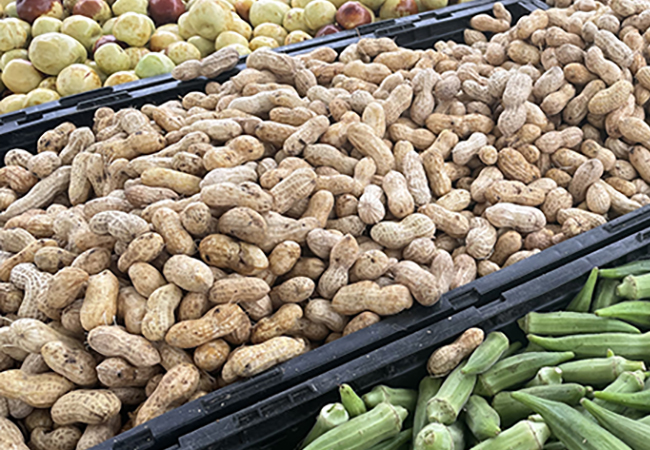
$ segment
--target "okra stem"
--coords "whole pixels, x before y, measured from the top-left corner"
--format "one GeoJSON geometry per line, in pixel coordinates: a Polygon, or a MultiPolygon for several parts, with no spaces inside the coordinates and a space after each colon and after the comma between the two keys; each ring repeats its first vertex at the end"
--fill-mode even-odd
{"type": "Polygon", "coordinates": [[[588,312],[590,308],[595,287],[598,278],[599,268],[593,268],[585,284],[581,290],[566,308],[567,311],[582,312],[588,312]]]}
{"type": "Polygon", "coordinates": [[[644,411],[650,411],[650,391],[642,391],[631,393],[618,393],[601,391],[597,391],[593,393],[596,398],[628,407],[644,411]]]}
{"type": "Polygon", "coordinates": [[[429,424],[418,433],[414,443],[414,450],[452,450],[464,448],[464,440],[462,430],[455,425],[447,426],[435,422],[429,424]]]}
{"type": "Polygon", "coordinates": [[[304,448],[323,434],[349,420],[349,414],[341,403],[334,403],[326,405],[322,408],[314,426],[305,439],[301,448],[304,448]]]}
{"type": "Polygon", "coordinates": [[[650,273],[645,275],[633,276],[626,276],[617,288],[617,295],[630,300],[636,300],[650,297],[650,273]]]}
{"type": "Polygon", "coordinates": [[[513,392],[512,395],[514,399],[524,404],[542,416],[545,422],[557,438],[566,445],[569,450],[633,450],[624,443],[573,408],[563,403],[543,399],[521,392],[513,392]]]}
{"type": "Polygon", "coordinates": [[[506,335],[500,332],[491,332],[487,337],[472,354],[462,371],[465,374],[480,374],[485,372],[491,368],[501,357],[508,348],[509,341],[506,335]]]}
{"type": "Polygon", "coordinates": [[[414,448],[416,438],[421,429],[425,427],[428,422],[427,411],[427,404],[430,399],[436,395],[442,383],[442,379],[428,376],[421,380],[419,385],[418,396],[414,416],[412,432],[412,443],[411,447],[414,448]]]}
{"type": "Polygon", "coordinates": [[[621,279],[630,275],[638,275],[650,272],[650,259],[646,260],[641,260],[632,262],[618,267],[606,269],[600,269],[599,274],[600,278],[621,279]]]}
{"type": "Polygon", "coordinates": [[[583,399],[581,403],[586,410],[595,417],[602,427],[603,427],[635,450],[650,450],[650,426],[638,421],[633,420],[612,412],[595,404],[587,399],[583,399]]]}
{"type": "Polygon", "coordinates": [[[363,401],[348,384],[344,384],[340,386],[339,391],[341,399],[341,402],[345,408],[348,412],[350,417],[352,418],[367,412],[366,406],[363,401]]]}
{"type": "Polygon", "coordinates": [[[526,387],[532,387],[546,385],[562,384],[563,380],[562,374],[562,370],[558,367],[542,367],[531,381],[526,384],[526,387]]]}

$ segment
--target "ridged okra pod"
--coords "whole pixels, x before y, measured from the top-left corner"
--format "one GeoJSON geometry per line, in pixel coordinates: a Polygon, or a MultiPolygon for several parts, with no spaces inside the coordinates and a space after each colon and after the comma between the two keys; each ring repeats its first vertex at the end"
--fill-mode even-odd
{"type": "Polygon", "coordinates": [[[609,354],[607,358],[588,359],[576,361],[571,361],[560,365],[563,375],[563,379],[567,382],[573,382],[598,386],[612,383],[618,376],[624,372],[640,370],[645,370],[645,364],[641,361],[632,361],[620,356],[609,354]]]}
{"type": "Polygon", "coordinates": [[[531,312],[517,322],[524,333],[545,336],[562,336],[593,333],[631,333],[638,334],[641,332],[635,327],[622,321],[600,317],[590,313],[582,313],[563,311],[558,312],[542,313],[531,312]]]}
{"type": "Polygon", "coordinates": [[[350,417],[352,418],[367,412],[367,410],[364,402],[348,384],[344,384],[339,387],[339,393],[341,398],[341,402],[347,411],[350,417]]]}
{"type": "Polygon", "coordinates": [[[348,421],[349,417],[348,413],[341,403],[335,403],[326,405],[322,408],[315,424],[303,442],[301,449],[304,448],[319,437],[336,427],[348,421]]]}
{"type": "Polygon", "coordinates": [[[410,389],[392,388],[382,385],[374,387],[370,392],[362,396],[363,401],[368,409],[373,408],[382,402],[391,404],[395,406],[400,406],[406,409],[411,414],[414,412],[417,401],[418,392],[410,389]]]}
{"type": "Polygon", "coordinates": [[[437,422],[446,425],[450,425],[455,422],[460,412],[465,405],[471,394],[476,384],[477,375],[465,375],[462,373],[463,363],[451,372],[444,381],[436,395],[430,399],[427,405],[427,415],[430,422],[437,422]]]}
{"type": "Polygon", "coordinates": [[[619,302],[621,298],[616,294],[616,289],[619,283],[617,279],[600,279],[597,284],[591,310],[594,311],[608,307],[619,302]]]}
{"type": "Polygon", "coordinates": [[[476,388],[476,393],[485,396],[492,396],[503,390],[531,379],[541,367],[556,365],[569,360],[575,356],[573,352],[568,351],[563,353],[537,352],[524,353],[507,358],[494,365],[490,370],[479,376],[476,388]]]}
{"type": "Polygon", "coordinates": [[[527,336],[530,341],[548,350],[557,352],[572,351],[580,358],[597,357],[605,357],[610,349],[614,354],[634,360],[650,360],[650,333],[638,334],[616,333],[601,333],[597,334],[589,334],[568,336],[555,338],[532,335],[527,336]]]}
{"type": "Polygon", "coordinates": [[[507,358],[514,355],[520,351],[523,347],[523,346],[522,342],[518,341],[511,343],[503,354],[502,354],[497,362],[507,358]]]}
{"type": "Polygon", "coordinates": [[[594,392],[594,396],[598,399],[600,399],[630,408],[632,408],[643,411],[650,411],[650,390],[641,391],[632,393],[619,393],[600,391],[594,392]]]}
{"type": "Polygon", "coordinates": [[[472,354],[462,371],[465,374],[480,374],[485,372],[491,368],[502,356],[509,346],[509,341],[506,335],[500,332],[491,332],[486,338],[472,354]]]}
{"type": "Polygon", "coordinates": [[[428,425],[419,432],[415,440],[414,445],[414,450],[457,450],[465,448],[463,430],[456,424],[449,426],[434,422],[428,425]]]}
{"type": "Polygon", "coordinates": [[[386,440],[377,444],[368,450],[401,450],[411,441],[412,437],[412,429],[408,429],[401,432],[397,435],[392,438],[386,440]]]}
{"type": "MultiPolygon", "coordinates": [[[[574,383],[566,383],[568,384],[538,386],[529,388],[525,388],[519,391],[528,394],[545,399],[563,402],[573,406],[578,404],[581,399],[585,397],[590,390],[581,385],[574,383]]],[[[492,399],[492,406],[499,415],[501,419],[502,426],[509,426],[525,418],[534,412],[532,409],[512,397],[512,392],[500,392],[492,399]]]]}
{"type": "Polygon", "coordinates": [[[399,406],[394,406],[388,403],[381,403],[371,410],[346,422],[322,435],[307,446],[304,450],[366,450],[383,441],[399,434],[404,420],[408,414],[407,410],[399,406]]]}
{"type": "Polygon", "coordinates": [[[599,269],[597,268],[593,268],[585,284],[581,290],[566,308],[567,311],[582,312],[588,312],[591,306],[593,295],[598,277],[599,269]]]}
{"type": "Polygon", "coordinates": [[[636,261],[620,266],[613,268],[599,270],[599,278],[620,279],[630,275],[638,275],[648,273],[650,272],[650,259],[646,260],[642,260],[636,261]]]}
{"type": "Polygon", "coordinates": [[[543,448],[543,450],[566,450],[567,447],[561,442],[559,441],[553,441],[555,442],[546,443],[543,448]]]}
{"type": "Polygon", "coordinates": [[[465,423],[474,436],[480,441],[496,437],[501,431],[501,423],[499,414],[493,409],[483,397],[472,395],[469,399],[465,406],[465,423]]]}
{"type": "Polygon", "coordinates": [[[644,327],[650,327],[650,301],[624,301],[614,305],[595,311],[595,314],[600,317],[619,319],[644,327]]]}
{"type": "MultiPolygon", "coordinates": [[[[603,392],[612,393],[633,393],[641,391],[644,389],[644,383],[645,373],[638,371],[634,372],[624,372],[613,382],[604,389],[603,392]]],[[[623,413],[626,407],[618,404],[596,398],[592,401],[597,405],[619,414],[623,413]]]]}
{"type": "Polygon", "coordinates": [[[625,277],[621,283],[617,288],[617,295],[626,299],[632,300],[636,300],[650,297],[650,274],[635,276],[631,275],[625,277]]]}
{"type": "Polygon", "coordinates": [[[650,450],[650,426],[635,420],[630,419],[618,414],[612,412],[595,404],[587,399],[583,399],[581,403],[586,410],[597,419],[601,426],[617,437],[635,450],[650,450]]]}
{"type": "Polygon", "coordinates": [[[412,430],[413,436],[411,448],[414,448],[415,439],[420,431],[422,429],[428,424],[427,407],[428,401],[436,395],[442,383],[442,379],[438,378],[434,378],[430,376],[427,376],[421,380],[419,384],[418,396],[414,415],[413,416],[413,425],[412,430]]]}
{"type": "Polygon", "coordinates": [[[514,399],[521,402],[541,415],[553,434],[566,445],[568,450],[633,450],[624,443],[607,431],[585,417],[575,409],[563,403],[544,399],[521,392],[515,392],[511,394],[514,399]]]}
{"type": "Polygon", "coordinates": [[[507,449],[520,450],[542,450],[546,441],[550,437],[551,432],[548,426],[543,422],[530,421],[525,420],[504,431],[496,437],[485,441],[474,447],[470,450],[503,450],[507,449]]]}
{"type": "Polygon", "coordinates": [[[531,381],[526,384],[526,387],[530,387],[550,385],[561,384],[563,383],[562,370],[558,367],[542,367],[531,381]]]}

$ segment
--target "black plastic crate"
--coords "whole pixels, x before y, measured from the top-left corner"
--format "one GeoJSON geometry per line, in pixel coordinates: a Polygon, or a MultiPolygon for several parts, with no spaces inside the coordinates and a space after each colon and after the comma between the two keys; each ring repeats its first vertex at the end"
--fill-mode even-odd
{"type": "MultiPolygon", "coordinates": [[[[88,126],[92,124],[94,112],[101,107],[109,107],[117,109],[129,107],[139,107],[147,103],[160,104],[180,97],[190,92],[203,89],[209,80],[201,78],[187,82],[177,82],[169,74],[111,87],[107,87],[63,98],[58,101],[32,107],[0,116],[0,159],[10,149],[19,147],[34,152],[37,139],[44,132],[68,120],[79,126],[88,126]]],[[[490,13],[495,0],[476,0],[397,19],[391,19],[365,25],[353,30],[348,30],[276,49],[291,55],[302,54],[321,46],[327,46],[339,51],[363,37],[393,37],[400,46],[414,49],[429,48],[438,40],[463,41],[463,30],[469,26],[470,18],[477,14],[490,13]]],[[[503,0],[503,4],[512,14],[514,23],[521,17],[537,9],[548,8],[541,0],[503,0]]],[[[223,74],[216,79],[222,83],[245,67],[245,57],[241,57],[239,66],[229,72],[223,74]]]]}
{"type": "Polygon", "coordinates": [[[357,392],[365,393],[377,385],[384,384],[394,387],[417,387],[419,380],[426,375],[426,361],[435,349],[452,341],[467,328],[478,327],[487,332],[502,329],[512,340],[523,339],[523,334],[516,325],[516,321],[530,311],[549,311],[561,309],[580,291],[593,267],[615,266],[650,256],[650,229],[646,229],[585,256],[552,271],[548,271],[531,281],[500,293],[498,298],[481,306],[472,306],[450,317],[347,363],[226,418],[206,426],[180,438],[178,443],[167,450],[293,450],[313,424],[317,414],[324,405],[338,400],[338,386],[348,382],[357,392]]]}

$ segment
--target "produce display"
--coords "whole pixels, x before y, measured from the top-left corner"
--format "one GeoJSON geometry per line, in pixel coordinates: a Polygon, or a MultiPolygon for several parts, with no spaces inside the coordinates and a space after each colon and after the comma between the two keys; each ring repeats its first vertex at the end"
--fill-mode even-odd
{"type": "Polygon", "coordinates": [[[360,397],[346,383],[340,386],[340,402],[324,406],[300,448],[307,450],[407,450],[565,450],[642,450],[650,448],[647,439],[650,432],[650,380],[645,366],[650,360],[647,329],[650,324],[650,259],[602,270],[594,269],[584,287],[563,311],[529,313],[517,322],[529,342],[510,341],[508,336],[499,330],[485,334],[481,328],[469,328],[451,344],[437,349],[427,360],[427,376],[420,381],[419,386],[393,387],[378,385],[360,397]]]}
{"type": "MultiPolygon", "coordinates": [[[[161,104],[121,110],[97,109],[91,129],[66,122],[40,136],[35,155],[21,148],[8,151],[0,175],[0,312],[0,394],[3,406],[1,442],[26,448],[15,428],[17,422],[34,449],[50,449],[65,441],[68,448],[84,449],[227,384],[248,377],[412,307],[434,305],[445,292],[489,274],[650,202],[650,126],[644,121],[644,105],[650,97],[640,14],[623,0],[608,5],[580,0],[569,8],[535,12],[512,25],[510,13],[497,2],[492,15],[475,15],[463,43],[439,42],[429,50],[400,49],[391,39],[362,39],[339,54],[327,47],[294,57],[261,48],[247,56],[247,67],[223,83],[209,82],[204,90],[161,104]],[[619,30],[611,25],[620,16],[627,25],[619,30]]],[[[215,77],[235,67],[240,53],[225,47],[201,60],[191,59],[172,69],[176,78],[215,77]]],[[[75,73],[71,86],[87,82],[86,71],[50,58],[50,64],[75,73]]],[[[373,415],[388,415],[384,406],[373,415]]]]}
{"type": "Polygon", "coordinates": [[[275,48],[385,19],[405,16],[445,6],[448,0],[371,0],[353,1],[331,0],[165,0],[2,0],[0,7],[6,18],[0,20],[0,91],[6,90],[5,97],[0,103],[0,114],[51,101],[70,95],[168,73],[177,65],[187,60],[204,57],[224,47],[232,47],[242,56],[260,48],[275,48]]]}

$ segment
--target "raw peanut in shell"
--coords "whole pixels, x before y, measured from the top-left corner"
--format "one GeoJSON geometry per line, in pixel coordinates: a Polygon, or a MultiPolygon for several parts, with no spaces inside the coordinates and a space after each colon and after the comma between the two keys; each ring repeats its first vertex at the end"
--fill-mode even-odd
{"type": "Polygon", "coordinates": [[[107,325],[114,322],[117,311],[117,300],[119,289],[119,283],[117,279],[110,271],[106,270],[99,274],[89,278],[85,296],[80,313],[80,317],[81,323],[85,330],[89,331],[101,325],[107,325]]]}
{"type": "Polygon", "coordinates": [[[270,292],[268,284],[262,279],[251,277],[243,277],[239,278],[231,278],[218,280],[214,283],[209,292],[209,298],[211,302],[219,304],[253,301],[259,300],[270,292]]]}
{"type": "Polygon", "coordinates": [[[487,220],[479,217],[476,217],[470,220],[470,229],[466,237],[466,250],[467,254],[476,259],[479,260],[488,258],[494,250],[494,246],[497,241],[497,231],[487,220]]]}
{"type": "Polygon", "coordinates": [[[61,341],[73,348],[82,348],[82,344],[75,339],[55,329],[50,325],[48,325],[39,320],[28,318],[21,318],[13,321],[7,331],[12,333],[13,343],[16,346],[27,352],[37,354],[41,351],[42,346],[49,342],[57,341],[61,341]]]}
{"type": "MultiPolygon", "coordinates": [[[[147,298],[158,288],[168,283],[167,282],[160,272],[156,268],[149,264],[144,262],[136,262],[129,268],[128,273],[134,288],[140,295],[147,298]]],[[[118,312],[119,310],[119,297],[118,299],[118,312]]],[[[121,295],[122,290],[120,290],[121,295]]]]}
{"type": "Polygon", "coordinates": [[[150,367],[160,363],[160,355],[154,346],[148,341],[141,336],[128,333],[118,326],[101,326],[92,330],[88,335],[88,345],[94,350],[104,356],[109,357],[122,357],[137,367],[150,367]]]}
{"type": "Polygon", "coordinates": [[[353,315],[367,310],[375,313],[379,315],[394,315],[412,306],[412,298],[408,288],[405,286],[398,284],[382,287],[378,284],[372,281],[361,281],[341,288],[334,297],[332,301],[332,306],[335,311],[341,314],[348,315],[353,315]]]}
{"type": "Polygon", "coordinates": [[[332,298],[339,289],[348,284],[348,275],[349,271],[356,261],[359,254],[359,249],[358,244],[355,238],[348,234],[335,244],[332,249],[330,255],[330,264],[328,268],[322,275],[318,284],[318,292],[322,297],[327,299],[332,298]]]}
{"type": "Polygon", "coordinates": [[[505,227],[513,229],[517,231],[526,233],[530,232],[537,231],[546,226],[546,219],[543,213],[539,210],[535,208],[507,203],[501,203],[488,207],[485,211],[486,218],[496,227],[501,228],[505,227]]]}
{"type": "Polygon", "coordinates": [[[74,301],[86,282],[89,280],[89,274],[83,270],[72,267],[66,267],[57,272],[52,279],[47,289],[47,293],[38,299],[46,310],[55,309],[63,309],[74,301]]]}
{"type": "MultiPolygon", "coordinates": [[[[123,272],[126,272],[133,263],[141,261],[142,262],[149,262],[154,260],[162,252],[165,247],[166,242],[160,234],[151,232],[153,233],[147,233],[135,239],[128,245],[127,249],[120,257],[118,261],[118,269],[123,272]]],[[[73,262],[73,267],[76,265],[73,262]]]]}
{"type": "Polygon", "coordinates": [[[174,255],[164,264],[163,273],[167,281],[171,282],[183,289],[190,292],[207,293],[212,286],[214,280],[212,272],[208,266],[200,260],[184,255],[174,255]]]}
{"type": "Polygon", "coordinates": [[[413,240],[417,238],[426,237],[433,237],[436,227],[434,223],[430,218],[423,214],[416,213],[408,216],[399,222],[382,222],[376,225],[371,229],[370,234],[373,240],[383,246],[390,249],[399,249],[405,246],[413,240]]]}
{"type": "Polygon", "coordinates": [[[587,191],[591,185],[602,177],[604,169],[602,162],[597,159],[591,159],[581,165],[575,172],[568,189],[572,196],[575,203],[580,203],[585,199],[587,191]]]}
{"type": "Polygon", "coordinates": [[[146,308],[146,312],[141,325],[142,329],[142,333],[149,341],[159,341],[163,339],[166,333],[175,321],[174,312],[182,299],[182,291],[175,284],[167,284],[153,292],[147,301],[146,308]]]}
{"type": "Polygon", "coordinates": [[[251,335],[251,343],[258,344],[287,333],[295,327],[297,322],[303,315],[303,309],[297,304],[290,303],[282,305],[272,316],[262,319],[253,327],[251,335]]]}
{"type": "Polygon", "coordinates": [[[97,425],[104,422],[120,412],[121,402],[113,393],[108,390],[75,390],[64,395],[57,400],[52,407],[51,413],[54,423],[61,425],[69,425],[78,422],[97,425]]]}
{"type": "Polygon", "coordinates": [[[250,377],[301,354],[306,350],[306,344],[304,340],[300,338],[293,338],[283,336],[273,338],[261,344],[243,347],[232,353],[222,370],[222,376],[225,382],[229,383],[234,381],[238,378],[245,378],[250,377]]]}
{"type": "Polygon", "coordinates": [[[443,377],[449,374],[453,370],[481,344],[484,338],[484,331],[478,328],[471,328],[466,331],[450,345],[441,347],[435,351],[430,357],[427,363],[427,369],[430,375],[434,377],[443,377]]]}
{"type": "Polygon", "coordinates": [[[216,306],[210,310],[200,319],[188,320],[175,324],[170,328],[165,337],[165,342],[171,346],[181,348],[194,348],[218,338],[223,337],[235,331],[240,324],[241,316],[245,314],[239,306],[235,304],[225,304],[216,306]]]}
{"type": "Polygon", "coordinates": [[[193,364],[177,364],[164,375],[155,390],[140,408],[135,419],[135,425],[139,425],[147,421],[164,413],[172,403],[179,400],[183,401],[187,399],[195,392],[198,387],[200,374],[198,369],[193,364]]]}
{"type": "Polygon", "coordinates": [[[83,350],[72,348],[60,341],[52,341],[41,347],[41,354],[45,362],[54,372],[58,373],[78,385],[83,386],[93,386],[97,381],[97,375],[95,371],[96,364],[95,360],[91,354],[83,350]]]}
{"type": "Polygon", "coordinates": [[[8,370],[0,373],[0,395],[10,399],[20,400],[35,408],[50,408],[62,395],[74,388],[74,384],[57,374],[50,373],[30,375],[20,370],[8,370]]]}

